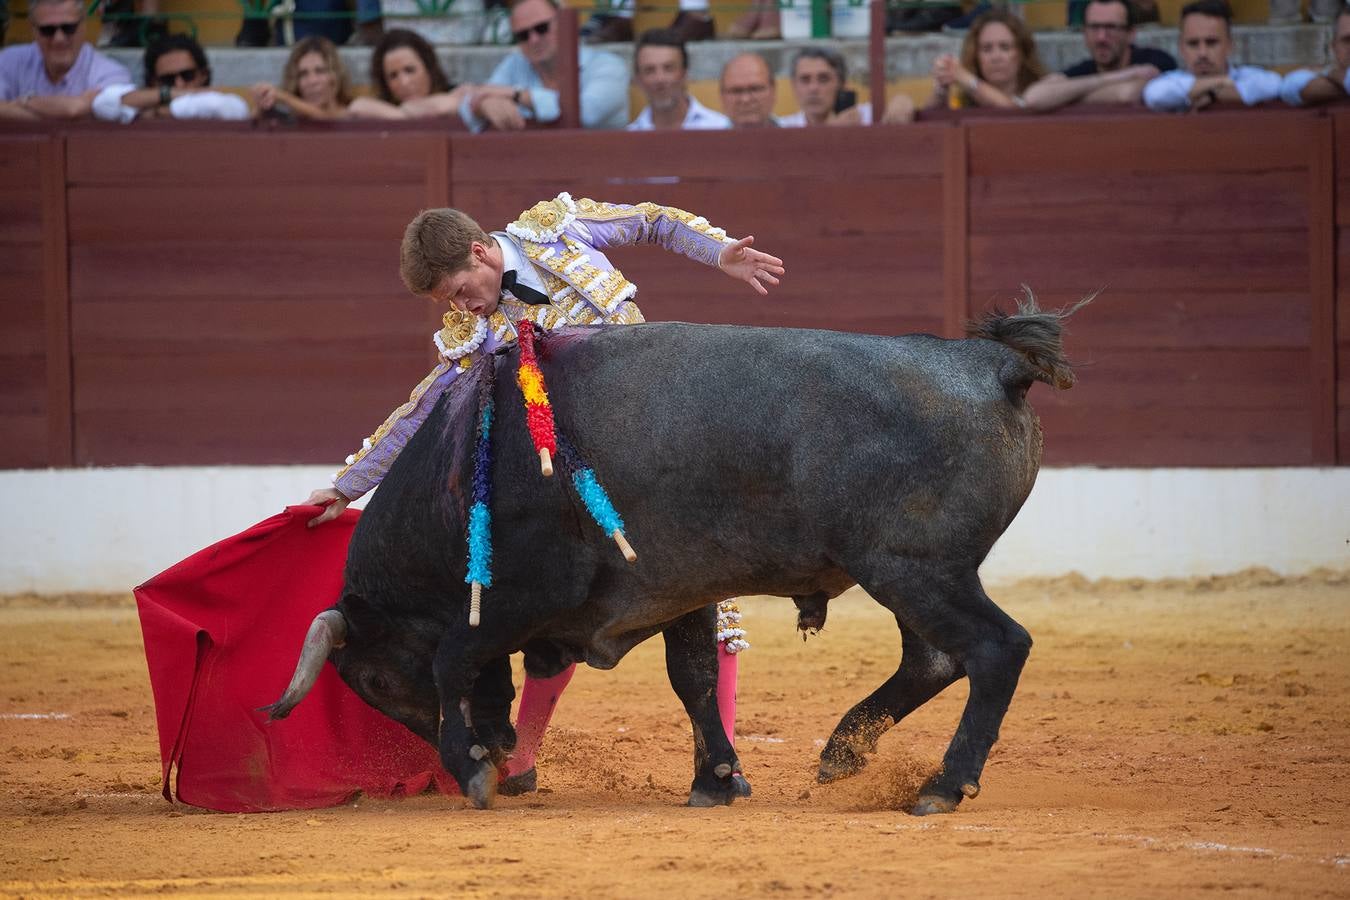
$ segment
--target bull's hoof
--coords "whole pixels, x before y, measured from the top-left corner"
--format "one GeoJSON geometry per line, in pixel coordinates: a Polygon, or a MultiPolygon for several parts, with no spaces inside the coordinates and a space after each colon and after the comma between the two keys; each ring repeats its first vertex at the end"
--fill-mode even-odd
{"type": "Polygon", "coordinates": [[[498,789],[499,774],[494,765],[484,760],[479,762],[474,773],[464,786],[464,793],[477,809],[487,809],[493,806],[498,789]]]}
{"type": "Polygon", "coordinates": [[[750,784],[741,772],[734,772],[731,777],[734,793],[736,797],[747,798],[752,795],[752,789],[750,784]]]}
{"type": "Polygon", "coordinates": [[[960,802],[959,798],[954,799],[935,795],[921,795],[916,804],[910,811],[913,816],[923,816],[935,814],[946,814],[955,812],[960,802]]]}
{"type": "Polygon", "coordinates": [[[730,805],[740,793],[735,780],[739,774],[733,774],[739,763],[734,766],[727,763],[721,763],[715,766],[710,777],[705,774],[696,776],[692,784],[688,804],[692,807],[704,808],[730,805]]]}
{"type": "Polygon", "coordinates": [[[700,808],[709,808],[719,806],[730,806],[737,795],[733,792],[722,792],[710,793],[696,788],[691,791],[687,804],[689,807],[700,808]]]}
{"type": "Polygon", "coordinates": [[[537,791],[537,776],[535,767],[532,767],[524,772],[508,776],[499,783],[498,792],[505,796],[517,796],[537,791]]]}
{"type": "Polygon", "coordinates": [[[866,757],[847,748],[842,748],[831,751],[828,747],[822,754],[816,780],[823,785],[858,774],[867,765],[866,757]]]}

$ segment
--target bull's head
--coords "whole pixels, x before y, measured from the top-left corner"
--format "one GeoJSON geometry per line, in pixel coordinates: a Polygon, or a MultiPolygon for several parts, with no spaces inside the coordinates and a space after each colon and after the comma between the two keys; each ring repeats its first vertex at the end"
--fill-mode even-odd
{"type": "Polygon", "coordinates": [[[269,715],[269,721],[286,718],[310,691],[318,677],[324,663],[335,648],[339,648],[345,645],[348,628],[346,619],[338,608],[330,608],[319,613],[312,622],[305,639],[297,666],[290,683],[281,697],[274,703],[261,709],[269,715]]]}
{"type": "Polygon", "coordinates": [[[436,743],[440,707],[431,673],[431,663],[436,644],[435,631],[419,622],[407,623],[396,635],[388,628],[349,621],[341,608],[333,607],[318,614],[308,630],[294,674],[284,693],[275,703],[262,708],[272,721],[286,718],[314,686],[325,662],[331,658],[344,682],[369,705],[404,725],[428,742],[436,743]]]}

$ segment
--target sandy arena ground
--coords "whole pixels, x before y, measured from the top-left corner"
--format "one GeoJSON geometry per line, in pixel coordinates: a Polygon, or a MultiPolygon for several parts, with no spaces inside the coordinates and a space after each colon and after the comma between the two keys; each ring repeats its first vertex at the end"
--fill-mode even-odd
{"type": "Polygon", "coordinates": [[[1099,583],[1070,579],[1020,584],[991,593],[1034,634],[1036,645],[983,780],[983,794],[952,815],[917,819],[903,812],[947,743],[965,697],[961,683],[892,730],[861,777],[826,787],[813,782],[817,753],[839,716],[894,669],[900,644],[892,619],[856,591],[833,603],[826,632],[804,644],[795,634],[792,603],[764,598],[743,603],[753,647],[742,659],[739,747],[755,796],[714,811],[685,809],[692,751],[686,718],[665,680],[659,640],[640,647],[613,672],[580,671],[561,706],[541,757],[540,792],[479,813],[457,798],[426,795],[403,801],[360,800],[329,810],[259,815],[217,814],[166,803],[159,794],[159,760],[139,626],[129,597],[0,600],[0,748],[0,896],[365,896],[770,897],[827,896],[923,897],[1246,896],[1350,897],[1350,575],[1322,573],[1298,580],[1253,573],[1182,583],[1099,583]]]}

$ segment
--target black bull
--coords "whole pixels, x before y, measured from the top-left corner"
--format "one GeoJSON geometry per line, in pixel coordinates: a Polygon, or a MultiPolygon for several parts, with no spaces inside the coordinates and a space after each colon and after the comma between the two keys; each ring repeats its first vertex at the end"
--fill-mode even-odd
{"type": "Polygon", "coordinates": [[[292,685],[270,711],[281,718],[303,697],[327,657],[360,697],[438,747],[443,765],[477,806],[492,804],[497,763],[512,745],[508,653],[525,650],[527,670],[546,676],[575,660],[610,669],[637,643],[663,632],[670,680],[692,721],[696,761],[690,803],[730,803],[737,760],[717,715],[714,600],[756,594],[792,597],[818,618],[826,601],[856,583],[897,617],[903,654],[897,671],[843,717],[821,754],[821,780],[854,774],[885,730],[964,675],[971,681],[968,701],[939,771],[924,784],[915,813],[949,811],[974,794],[1031,645],[1030,635],[987,597],[976,570],[1030,493],[1041,456],[1041,429],[1025,395],[1033,380],[1067,389],[1074,380],[1061,348],[1061,314],[1039,311],[1029,297],[1016,314],[987,316],[965,340],[675,324],[564,330],[544,339],[541,362],[559,428],[593,466],[619,510],[639,560],[628,565],[563,477],[543,478],[526,430],[514,349],[480,361],[456,381],[399,457],[361,518],[351,541],[342,598],[315,620],[292,685]],[[492,523],[494,582],[484,595],[481,627],[469,627],[465,549],[479,383],[487,366],[496,366],[492,523]]]}

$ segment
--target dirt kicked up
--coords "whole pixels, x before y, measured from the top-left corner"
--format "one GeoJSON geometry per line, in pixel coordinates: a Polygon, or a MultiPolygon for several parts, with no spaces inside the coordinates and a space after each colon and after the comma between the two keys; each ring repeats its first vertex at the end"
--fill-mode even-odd
{"type": "Polygon", "coordinates": [[[0,600],[0,781],[0,896],[282,896],[875,897],[1350,896],[1350,576],[1328,572],[1293,580],[1251,571],[1240,576],[1172,583],[1027,582],[990,592],[1037,642],[976,797],[951,816],[912,818],[904,812],[945,748],[965,697],[961,682],[891,731],[863,775],[825,787],[814,782],[817,753],[842,713],[892,672],[899,658],[899,635],[887,613],[856,591],[832,603],[825,632],[803,644],[794,631],[794,607],[786,600],[752,599],[742,603],[753,648],[742,659],[738,747],[755,795],[726,809],[682,808],[692,773],[688,721],[665,680],[660,640],[641,646],[612,673],[581,669],[562,702],[540,759],[540,791],[480,813],[458,798],[425,795],[401,801],[355,800],[328,810],[252,815],[217,814],[166,803],[159,794],[159,757],[139,628],[129,597],[0,600]]]}

